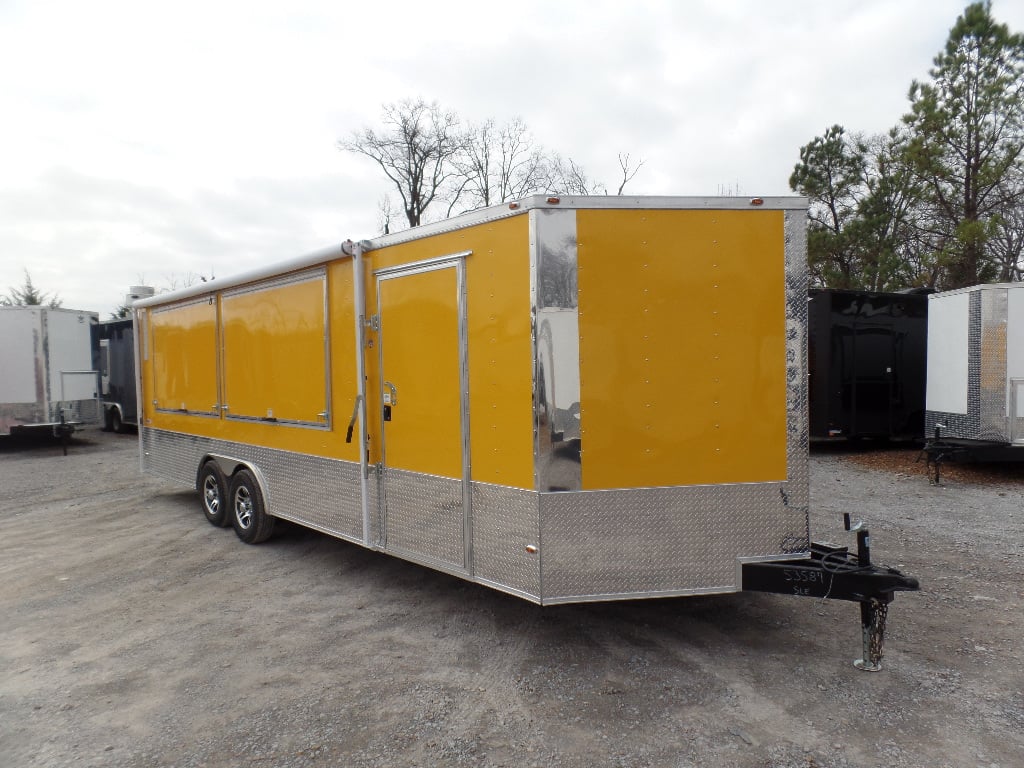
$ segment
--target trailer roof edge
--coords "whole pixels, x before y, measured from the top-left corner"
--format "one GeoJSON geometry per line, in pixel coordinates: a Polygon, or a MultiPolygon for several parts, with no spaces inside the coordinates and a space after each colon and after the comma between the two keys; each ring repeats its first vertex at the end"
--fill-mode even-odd
{"type": "Polygon", "coordinates": [[[987,283],[943,291],[930,294],[928,298],[932,299],[984,290],[994,290],[1015,289],[1024,288],[1024,282],[1003,282],[1001,283],[987,283]]]}
{"type": "Polygon", "coordinates": [[[318,265],[340,258],[350,258],[349,254],[345,253],[342,242],[310,253],[284,261],[273,262],[258,268],[224,278],[219,278],[188,287],[164,293],[160,293],[134,301],[131,306],[135,308],[141,308],[171,303],[214,293],[218,291],[262,280],[288,272],[292,272],[318,265]]]}
{"type": "MultiPolygon", "coordinates": [[[[771,210],[806,211],[808,203],[807,197],[791,196],[764,197],[730,196],[705,197],[687,196],[570,196],[534,195],[522,199],[463,213],[448,219],[365,240],[367,250],[373,250],[522,214],[539,209],[565,209],[730,210],[771,210]]],[[[225,278],[220,278],[185,288],[136,300],[131,306],[138,308],[168,304],[255,282],[282,274],[316,266],[335,259],[349,257],[340,243],[292,259],[276,262],[225,278]]]]}

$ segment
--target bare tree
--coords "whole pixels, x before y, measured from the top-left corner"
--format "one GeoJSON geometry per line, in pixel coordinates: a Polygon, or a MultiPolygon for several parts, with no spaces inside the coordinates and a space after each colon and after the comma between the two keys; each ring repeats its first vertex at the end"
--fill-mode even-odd
{"type": "MultiPolygon", "coordinates": [[[[517,117],[501,125],[492,119],[466,127],[454,113],[444,110],[435,102],[429,104],[419,99],[387,104],[382,108],[383,126],[380,130],[367,127],[355,132],[350,139],[337,142],[339,149],[368,157],[378,164],[400,195],[403,209],[410,227],[424,223],[424,215],[431,204],[446,205],[445,217],[464,210],[490,206],[540,193],[574,195],[608,194],[604,183],[591,180],[582,166],[570,157],[547,151],[537,143],[523,120],[517,117]]],[[[619,153],[619,161],[622,177],[617,189],[620,195],[642,166],[643,160],[634,165],[628,153],[619,153]]],[[[378,207],[382,231],[386,234],[393,229],[394,215],[390,200],[382,200],[378,207]]]]}
{"type": "Polygon", "coordinates": [[[449,199],[449,211],[460,196],[461,188],[450,189],[452,182],[458,178],[458,169],[453,160],[464,148],[464,138],[459,119],[454,113],[444,110],[435,102],[429,104],[421,99],[407,100],[383,106],[382,116],[383,128],[379,131],[367,127],[355,132],[350,139],[337,142],[340,149],[366,156],[377,163],[398,191],[409,226],[416,226],[422,223],[425,212],[435,200],[449,199]]]}
{"type": "Polygon", "coordinates": [[[623,195],[625,186],[634,178],[644,164],[645,160],[641,159],[636,166],[631,166],[631,159],[629,153],[619,153],[618,157],[620,168],[622,172],[622,180],[617,191],[617,195],[623,195]]]}
{"type": "Polygon", "coordinates": [[[593,181],[588,177],[583,167],[571,158],[564,158],[556,153],[551,153],[548,162],[546,190],[554,194],[581,195],[607,194],[607,189],[603,183],[593,181]]]}
{"type": "Polygon", "coordinates": [[[543,149],[535,144],[527,126],[521,118],[516,118],[499,127],[493,119],[469,128],[463,153],[458,162],[460,173],[466,180],[465,192],[474,207],[485,207],[544,191],[547,178],[547,161],[543,149]]]}
{"type": "Polygon", "coordinates": [[[165,285],[156,292],[163,293],[175,291],[181,289],[189,288],[200,283],[204,283],[214,280],[214,275],[212,269],[209,278],[202,274],[189,271],[183,274],[175,273],[171,273],[164,276],[165,285]]]}
{"type": "Polygon", "coordinates": [[[397,213],[392,199],[390,195],[384,194],[378,202],[378,222],[381,233],[385,235],[390,233],[392,227],[392,223],[396,217],[397,213]]]}

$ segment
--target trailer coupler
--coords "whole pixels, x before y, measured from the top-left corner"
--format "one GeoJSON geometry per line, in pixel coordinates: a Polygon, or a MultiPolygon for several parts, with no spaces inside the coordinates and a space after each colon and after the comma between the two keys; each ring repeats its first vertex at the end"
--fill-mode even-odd
{"type": "Polygon", "coordinates": [[[858,552],[855,556],[846,548],[825,544],[811,543],[810,559],[742,563],[742,587],[744,591],[757,591],[860,602],[863,656],[853,663],[857,668],[867,671],[880,671],[888,606],[897,591],[916,591],[920,589],[918,580],[890,567],[873,565],[870,560],[870,537],[867,529],[857,526],[858,552]]]}

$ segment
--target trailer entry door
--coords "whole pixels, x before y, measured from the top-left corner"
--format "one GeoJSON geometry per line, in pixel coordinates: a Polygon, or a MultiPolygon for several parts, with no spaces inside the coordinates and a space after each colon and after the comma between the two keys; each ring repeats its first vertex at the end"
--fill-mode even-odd
{"type": "Polygon", "coordinates": [[[380,374],[381,432],[383,436],[382,541],[385,550],[450,570],[467,571],[469,562],[468,435],[468,400],[463,263],[461,258],[436,260],[377,272],[377,295],[380,318],[380,374]]]}

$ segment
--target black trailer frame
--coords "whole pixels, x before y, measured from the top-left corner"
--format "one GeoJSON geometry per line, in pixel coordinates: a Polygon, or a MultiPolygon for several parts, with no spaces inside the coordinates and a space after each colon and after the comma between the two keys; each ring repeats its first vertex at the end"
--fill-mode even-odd
{"type": "Polygon", "coordinates": [[[857,554],[851,554],[846,547],[815,543],[811,544],[811,557],[784,561],[747,562],[742,565],[742,590],[755,591],[856,602],[860,603],[863,653],[853,664],[864,671],[880,671],[883,654],[884,636],[888,607],[898,591],[919,591],[919,581],[891,567],[875,565],[871,563],[869,530],[861,524],[852,527],[849,514],[844,514],[844,526],[857,533],[857,554]]]}

